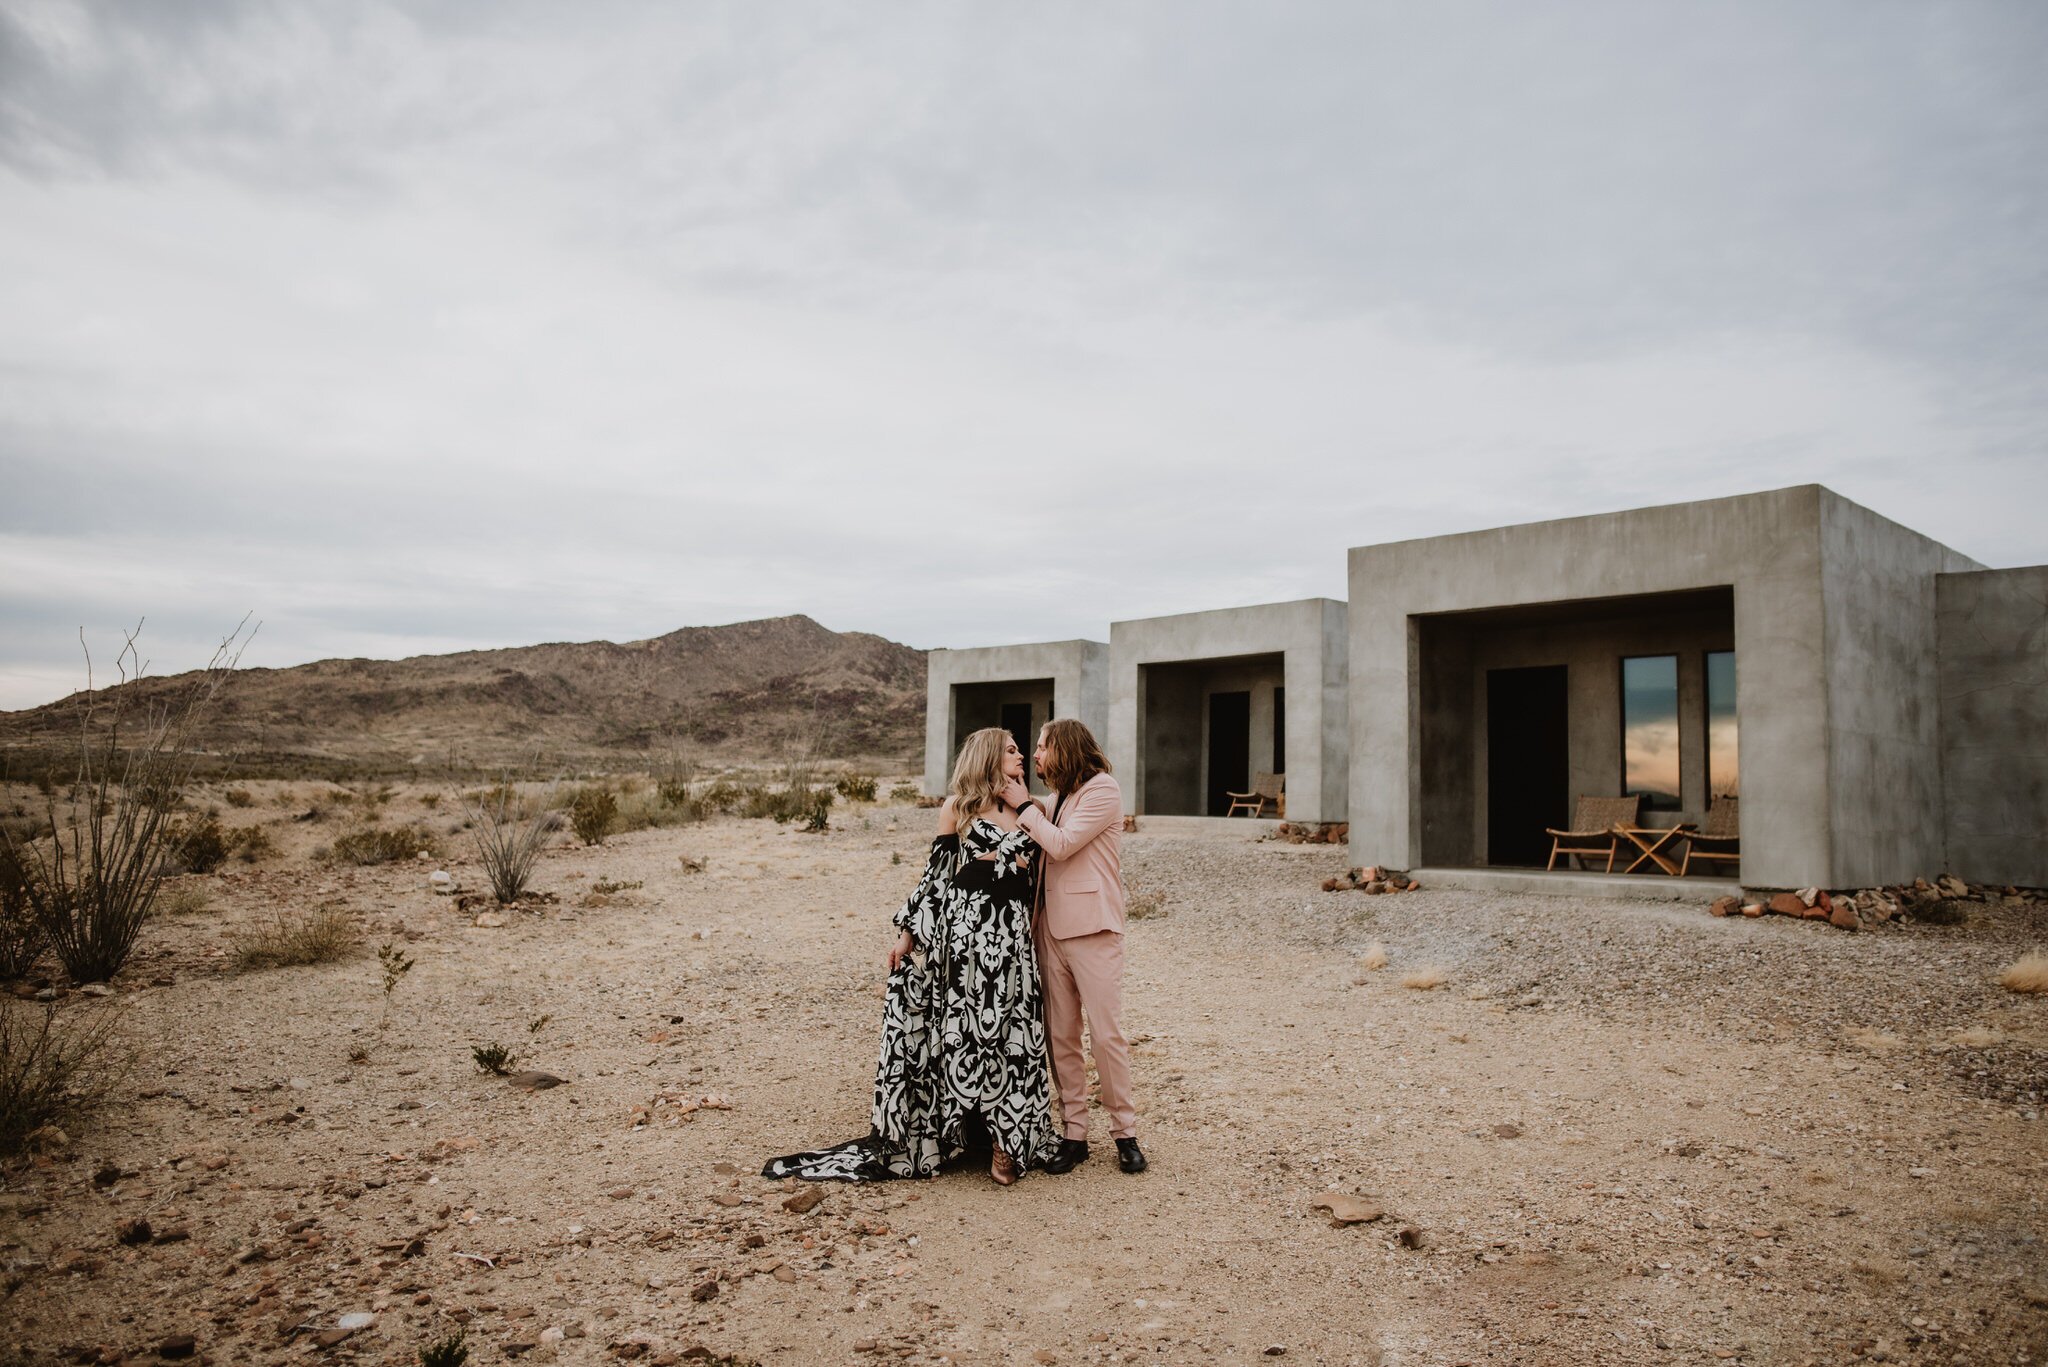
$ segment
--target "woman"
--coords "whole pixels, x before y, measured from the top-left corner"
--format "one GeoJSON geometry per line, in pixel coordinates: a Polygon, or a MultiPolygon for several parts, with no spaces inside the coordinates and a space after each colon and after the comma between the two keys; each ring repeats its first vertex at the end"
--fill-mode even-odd
{"type": "Polygon", "coordinates": [[[885,960],[889,973],[869,1135],[826,1149],[769,1160],[763,1176],[852,1181],[930,1176],[964,1149],[971,1119],[978,1119],[993,1143],[990,1177],[1006,1187],[1024,1170],[1054,1158],[1060,1146],[1051,1124],[1046,1045],[1031,924],[1036,880],[1034,844],[1001,792],[1024,773],[1022,754],[1007,730],[989,728],[970,734],[960,752],[922,879],[893,920],[900,933],[885,960]]]}

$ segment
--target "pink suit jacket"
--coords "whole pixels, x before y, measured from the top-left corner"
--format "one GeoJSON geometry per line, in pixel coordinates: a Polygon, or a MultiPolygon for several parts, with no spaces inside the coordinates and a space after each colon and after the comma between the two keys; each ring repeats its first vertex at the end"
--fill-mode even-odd
{"type": "Polygon", "coordinates": [[[1059,804],[1058,823],[1032,806],[1025,809],[1019,821],[1044,851],[1042,918],[1050,937],[1065,940],[1107,931],[1123,932],[1125,925],[1125,897],[1120,878],[1120,839],[1123,822],[1120,786],[1110,774],[1097,774],[1059,804]]]}

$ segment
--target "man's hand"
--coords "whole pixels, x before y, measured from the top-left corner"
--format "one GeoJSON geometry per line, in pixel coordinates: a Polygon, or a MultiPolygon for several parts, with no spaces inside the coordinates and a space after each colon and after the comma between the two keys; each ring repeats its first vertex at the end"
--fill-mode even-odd
{"type": "Polygon", "coordinates": [[[1003,801],[1013,809],[1020,810],[1031,800],[1027,786],[1020,780],[1010,779],[1001,791],[1000,795],[1003,801]]]}
{"type": "Polygon", "coordinates": [[[904,931],[899,934],[898,939],[885,956],[885,963],[888,971],[894,973],[914,950],[914,940],[908,931],[904,931]]]}

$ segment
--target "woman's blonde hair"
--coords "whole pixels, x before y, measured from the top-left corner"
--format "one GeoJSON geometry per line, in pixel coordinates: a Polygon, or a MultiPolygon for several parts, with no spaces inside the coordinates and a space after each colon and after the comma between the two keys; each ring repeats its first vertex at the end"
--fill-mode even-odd
{"type": "Polygon", "coordinates": [[[1006,783],[1003,771],[1004,748],[1015,738],[1001,726],[976,730],[965,739],[956,762],[948,792],[954,801],[955,820],[961,825],[999,804],[999,793],[1006,783]]]}
{"type": "Polygon", "coordinates": [[[1063,718],[1049,721],[1042,727],[1040,739],[1046,755],[1039,774],[1045,784],[1055,792],[1070,793],[1098,774],[1111,772],[1110,763],[1088,728],[1077,719],[1063,718]]]}

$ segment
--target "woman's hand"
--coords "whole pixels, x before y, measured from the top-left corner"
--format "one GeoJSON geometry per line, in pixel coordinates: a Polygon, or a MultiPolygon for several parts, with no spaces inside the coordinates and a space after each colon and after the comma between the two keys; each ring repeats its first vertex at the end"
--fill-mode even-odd
{"type": "Polygon", "coordinates": [[[1020,810],[1031,800],[1028,788],[1020,780],[1010,779],[1000,793],[1001,799],[1014,810],[1020,810]]]}
{"type": "Polygon", "coordinates": [[[894,973],[910,955],[914,948],[914,940],[908,931],[903,931],[885,957],[885,963],[888,971],[894,973]]]}

